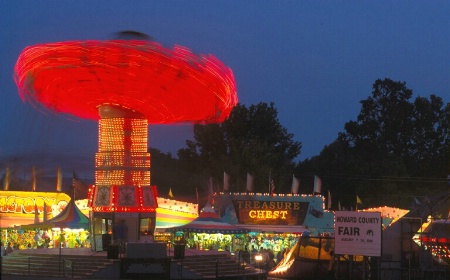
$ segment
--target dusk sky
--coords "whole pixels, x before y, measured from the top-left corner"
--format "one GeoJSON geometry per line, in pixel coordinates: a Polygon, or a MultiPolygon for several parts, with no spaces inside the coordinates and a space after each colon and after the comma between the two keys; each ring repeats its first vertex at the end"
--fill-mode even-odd
{"type": "MultiPolygon", "coordinates": [[[[373,82],[377,79],[391,78],[396,81],[404,81],[414,93],[414,97],[435,94],[450,102],[450,1],[440,1],[259,1],[232,0],[224,1],[170,1],[166,0],[148,1],[20,1],[0,0],[1,13],[0,22],[0,177],[7,166],[14,168],[27,168],[32,165],[50,174],[60,167],[69,175],[74,171],[93,178],[94,158],[97,147],[97,123],[68,116],[39,112],[30,105],[21,101],[13,77],[13,69],[19,55],[25,47],[43,43],[74,40],[103,40],[114,39],[117,32],[128,30],[138,31],[150,35],[156,41],[169,48],[176,44],[188,47],[195,53],[213,54],[231,68],[236,80],[239,102],[247,106],[261,102],[274,102],[280,122],[303,145],[299,161],[319,154],[324,147],[334,141],[346,122],[356,119],[360,109],[360,102],[371,94],[373,82]]],[[[185,147],[185,141],[192,138],[192,125],[155,126],[149,127],[149,146],[175,155],[178,149],[185,147]]]]}

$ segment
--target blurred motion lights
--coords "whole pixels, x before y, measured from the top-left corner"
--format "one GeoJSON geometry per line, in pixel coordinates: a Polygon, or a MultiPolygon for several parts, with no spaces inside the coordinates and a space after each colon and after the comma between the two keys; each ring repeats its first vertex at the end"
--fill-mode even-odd
{"type": "Polygon", "coordinates": [[[168,49],[153,41],[133,40],[88,41],[61,42],[37,45],[25,48],[16,62],[14,77],[22,100],[29,102],[39,109],[48,109],[58,113],[64,113],[87,119],[99,120],[99,136],[98,151],[95,158],[95,186],[89,191],[89,206],[98,212],[157,211],[156,187],[150,185],[150,155],[148,151],[148,124],[190,123],[220,123],[227,118],[238,101],[234,77],[232,71],[213,55],[196,55],[186,48],[179,46],[168,49]]]}

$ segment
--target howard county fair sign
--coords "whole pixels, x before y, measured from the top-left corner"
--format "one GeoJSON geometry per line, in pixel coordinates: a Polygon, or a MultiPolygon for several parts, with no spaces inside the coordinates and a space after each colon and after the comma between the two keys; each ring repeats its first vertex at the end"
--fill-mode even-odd
{"type": "Polygon", "coordinates": [[[342,211],[335,211],[335,254],[342,255],[354,255],[380,257],[381,255],[381,247],[382,221],[380,212],[364,212],[342,211]]]}

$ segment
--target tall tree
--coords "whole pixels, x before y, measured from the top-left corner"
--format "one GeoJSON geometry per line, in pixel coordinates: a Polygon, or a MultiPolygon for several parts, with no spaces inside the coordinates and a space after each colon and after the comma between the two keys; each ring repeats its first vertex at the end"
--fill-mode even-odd
{"type": "Polygon", "coordinates": [[[190,168],[192,172],[200,173],[207,177],[211,176],[215,181],[216,190],[222,188],[223,178],[223,172],[229,174],[231,179],[230,183],[232,191],[245,191],[246,174],[250,173],[254,178],[254,192],[269,192],[269,178],[273,179],[278,191],[285,191],[290,185],[294,165],[294,159],[300,154],[301,143],[293,140],[293,134],[289,133],[280,123],[277,117],[278,113],[273,103],[259,103],[248,108],[240,104],[234,108],[229,118],[221,124],[199,125],[194,125],[194,141],[187,141],[187,148],[178,151],[178,155],[186,168],[190,168]]]}
{"type": "Polygon", "coordinates": [[[160,197],[168,197],[169,190],[172,190],[175,199],[196,203],[195,189],[197,177],[183,167],[182,162],[171,155],[170,153],[166,154],[154,148],[150,148],[149,151],[151,155],[151,184],[157,186],[160,197]]]}
{"type": "Polygon", "coordinates": [[[361,110],[356,121],[350,121],[345,124],[345,132],[339,134],[339,139],[354,147],[361,147],[368,151],[368,155],[376,155],[380,152],[386,152],[398,156],[405,155],[409,145],[409,140],[412,133],[412,128],[413,105],[408,101],[412,96],[412,90],[408,89],[404,82],[395,82],[390,79],[379,80],[379,79],[374,82],[372,95],[365,100],[361,101],[361,110]]]}
{"type": "Polygon", "coordinates": [[[426,167],[434,163],[441,165],[438,172],[442,175],[442,171],[446,169],[445,163],[449,141],[448,113],[441,98],[431,94],[429,99],[419,96],[413,101],[409,101],[412,97],[412,90],[408,89],[405,82],[395,82],[390,79],[376,80],[373,86],[372,96],[365,100],[361,101],[362,107],[356,121],[350,121],[345,124],[345,132],[339,133],[339,139],[355,149],[366,160],[373,162],[382,161],[385,166],[387,162],[396,162],[397,167],[404,168],[404,173],[411,175],[438,175],[433,172],[437,166],[430,169],[426,167]]]}
{"type": "Polygon", "coordinates": [[[406,82],[396,82],[390,79],[378,80],[373,85],[372,95],[361,101],[361,109],[356,121],[348,121],[344,127],[345,131],[340,133],[336,141],[323,149],[319,156],[303,162],[297,166],[296,173],[311,172],[322,174],[324,185],[342,196],[351,206],[356,194],[362,195],[367,194],[365,202],[374,205],[387,204],[408,207],[411,200],[411,195],[424,195],[432,190],[438,192],[448,187],[444,179],[447,175],[447,167],[449,142],[449,120],[450,104],[445,106],[441,98],[433,95],[428,98],[418,96],[412,101],[413,91],[406,87],[406,82]]]}
{"type": "Polygon", "coordinates": [[[450,135],[449,114],[450,103],[444,106],[443,100],[435,95],[431,95],[429,100],[422,97],[417,97],[414,102],[414,114],[412,119],[413,127],[407,159],[410,163],[413,174],[427,175],[425,174],[436,175],[442,175],[441,171],[445,170],[445,166],[447,161],[450,135]],[[417,161],[420,165],[415,164],[417,161]]]}

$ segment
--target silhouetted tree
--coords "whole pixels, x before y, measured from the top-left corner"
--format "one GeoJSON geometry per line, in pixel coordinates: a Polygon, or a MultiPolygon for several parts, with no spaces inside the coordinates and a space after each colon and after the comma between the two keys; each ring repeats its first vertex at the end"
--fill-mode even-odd
{"type": "Polygon", "coordinates": [[[320,155],[300,163],[296,168],[296,173],[312,172],[320,174],[325,186],[330,189],[343,201],[351,206],[354,201],[356,193],[360,196],[367,194],[365,204],[378,205],[382,202],[400,206],[401,201],[405,207],[412,198],[405,194],[421,195],[431,191],[445,190],[447,185],[444,179],[447,175],[447,164],[449,141],[449,103],[445,107],[441,98],[431,94],[430,98],[418,97],[411,102],[413,91],[406,87],[406,82],[396,82],[390,79],[379,80],[373,84],[372,95],[360,102],[362,106],[356,121],[350,121],[345,124],[344,132],[339,133],[337,140],[323,149],[320,155]]]}
{"type": "Polygon", "coordinates": [[[172,157],[171,153],[163,153],[157,149],[152,148],[148,149],[151,155],[151,184],[157,186],[159,194],[159,196],[167,198],[171,188],[175,199],[196,203],[195,188],[195,180],[193,183],[193,176],[196,176],[183,167],[181,162],[176,158],[172,157]]]}
{"type": "Polygon", "coordinates": [[[290,185],[295,164],[294,159],[300,154],[301,143],[293,140],[293,135],[286,130],[280,123],[277,117],[278,113],[273,103],[259,103],[248,108],[240,104],[234,108],[229,118],[221,124],[199,125],[194,125],[194,141],[187,141],[187,148],[178,151],[178,155],[184,167],[207,178],[212,176],[215,190],[222,189],[223,185],[223,173],[227,172],[230,176],[231,191],[245,191],[246,173],[250,173],[254,178],[254,192],[268,192],[269,184],[269,176],[273,179],[276,186],[276,191],[285,192],[290,185]]]}

